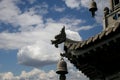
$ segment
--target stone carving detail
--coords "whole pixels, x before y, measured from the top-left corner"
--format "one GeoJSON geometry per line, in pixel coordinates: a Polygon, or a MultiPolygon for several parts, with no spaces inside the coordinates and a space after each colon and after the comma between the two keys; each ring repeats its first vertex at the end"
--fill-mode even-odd
{"type": "Polygon", "coordinates": [[[65,25],[60,32],[61,33],[55,36],[55,40],[51,40],[52,44],[54,44],[56,48],[58,48],[58,44],[62,44],[60,43],[65,42],[66,38],[65,27],[65,25]]]}

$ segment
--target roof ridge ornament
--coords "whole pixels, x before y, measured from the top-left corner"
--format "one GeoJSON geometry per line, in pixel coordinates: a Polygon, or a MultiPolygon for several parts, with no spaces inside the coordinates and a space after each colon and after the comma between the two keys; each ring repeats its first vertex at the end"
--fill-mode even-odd
{"type": "Polygon", "coordinates": [[[58,44],[60,44],[66,41],[66,35],[65,30],[65,26],[63,26],[63,27],[58,35],[55,36],[55,40],[51,40],[51,43],[55,45],[56,48],[58,48],[58,44]]]}

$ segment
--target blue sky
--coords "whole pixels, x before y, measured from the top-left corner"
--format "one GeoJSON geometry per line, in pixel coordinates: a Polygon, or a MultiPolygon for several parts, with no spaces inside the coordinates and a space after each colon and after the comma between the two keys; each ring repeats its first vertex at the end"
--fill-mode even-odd
{"type": "MultiPolygon", "coordinates": [[[[108,2],[110,1],[106,0],[95,0],[98,4],[98,10],[96,14],[95,18],[92,18],[88,8],[91,0],[0,0],[0,80],[6,80],[4,79],[11,80],[42,80],[56,80],[58,77],[55,72],[56,68],[56,64],[57,62],[60,58],[59,53],[63,52],[63,48],[61,44],[57,50],[53,45],[52,46],[50,41],[52,38],[53,40],[55,35],[59,33],[62,27],[65,26],[66,28],[66,33],[68,38],[79,41],[81,40],[85,40],[92,36],[99,33],[102,29],[102,23],[103,9],[105,6],[109,6],[108,2]]],[[[83,79],[84,80],[90,80],[80,72],[77,70],[68,61],[69,72],[70,72],[67,79],[72,80],[72,79],[77,80],[83,79]]]]}

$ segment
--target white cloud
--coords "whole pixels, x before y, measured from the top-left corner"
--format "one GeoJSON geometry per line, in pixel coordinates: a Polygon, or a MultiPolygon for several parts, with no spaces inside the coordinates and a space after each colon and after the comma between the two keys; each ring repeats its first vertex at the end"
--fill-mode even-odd
{"type": "Polygon", "coordinates": [[[30,72],[22,71],[20,77],[19,75],[19,79],[22,79],[25,80],[23,79],[27,80],[25,79],[30,80],[53,80],[58,79],[56,77],[56,73],[52,70],[51,70],[48,72],[46,72],[42,70],[36,69],[31,70],[30,72]]]}
{"type": "Polygon", "coordinates": [[[13,3],[16,3],[12,0],[2,0],[0,3],[0,21],[9,23],[13,23],[17,20],[13,17],[17,17],[21,12],[18,7],[13,3]]]}
{"type": "Polygon", "coordinates": [[[69,18],[65,17],[63,18],[62,19],[61,17],[60,22],[65,24],[66,26],[67,24],[67,28],[74,31],[76,27],[77,28],[81,26],[78,26],[86,21],[79,19],[71,18],[67,17],[69,18]]]}
{"type": "Polygon", "coordinates": [[[75,31],[89,30],[91,29],[95,26],[81,26],[80,28],[76,28],[75,31]]]}
{"type": "Polygon", "coordinates": [[[42,26],[43,24],[43,22],[42,15],[37,15],[38,10],[35,9],[38,9],[39,6],[40,10],[39,8],[39,12],[45,12],[42,10],[46,10],[47,8],[47,6],[44,2],[42,5],[33,7],[33,8],[28,9],[28,11],[22,12],[19,8],[19,6],[18,8],[16,4],[17,2],[18,1],[10,0],[2,0],[0,3],[0,21],[6,24],[8,24],[8,23],[14,26],[14,27],[19,26],[20,31],[25,30],[23,31],[31,30],[35,27],[37,26],[35,25],[39,25],[42,26]],[[41,9],[41,8],[45,8],[46,9],[41,9]]]}
{"type": "Polygon", "coordinates": [[[68,8],[69,7],[73,9],[75,8],[79,9],[81,4],[80,0],[64,0],[62,1],[66,1],[65,2],[68,8]]]}
{"type": "MultiPolygon", "coordinates": [[[[63,0],[67,6],[68,7],[73,9],[76,8],[85,7],[89,8],[90,4],[92,0],[63,0]]],[[[99,0],[95,0],[95,1],[99,6],[97,7],[103,8],[105,5],[108,6],[109,0],[103,1],[99,0]],[[108,4],[104,4],[104,2],[106,3],[108,4]]]]}
{"type": "Polygon", "coordinates": [[[89,5],[91,1],[92,0],[63,0],[67,6],[68,7],[72,9],[80,9],[82,7],[89,7],[89,5]]]}
{"type": "MultiPolygon", "coordinates": [[[[14,74],[12,72],[0,73],[0,80],[58,80],[59,78],[59,77],[55,72],[54,70],[49,70],[51,71],[46,72],[42,70],[38,69],[36,69],[36,68],[28,72],[24,71],[22,71],[20,75],[16,76],[14,76],[14,74]]],[[[66,75],[67,79],[68,80],[74,80],[72,79],[77,80],[90,80],[88,78],[84,76],[81,72],[71,69],[70,69],[68,74],[66,75]]]]}
{"type": "MultiPolygon", "coordinates": [[[[26,11],[22,13],[12,0],[3,0],[0,4],[0,11],[1,9],[0,16],[0,20],[7,24],[8,23],[9,23],[15,27],[17,26],[21,26],[19,28],[20,32],[13,33],[5,32],[0,33],[0,48],[3,49],[17,49],[19,50],[18,54],[17,52],[18,62],[25,65],[38,67],[47,65],[55,63],[59,56],[57,55],[61,52],[63,52],[62,49],[64,47],[56,49],[53,45],[52,46],[50,40],[54,39],[54,36],[58,34],[63,26],[64,26],[65,24],[66,28],[67,37],[71,38],[71,39],[79,41],[83,39],[81,37],[77,32],[71,31],[73,26],[76,30],[78,28],[79,24],[85,22],[79,19],[71,18],[61,18],[60,20],[56,21],[51,18],[52,19],[47,19],[46,18],[45,23],[42,15],[40,15],[36,14],[35,10],[33,9],[29,11],[26,11]],[[7,7],[6,3],[9,4],[7,7]],[[4,4],[1,4],[2,2],[4,4]],[[7,13],[4,13],[5,12],[7,13]]],[[[46,3],[44,6],[42,4],[43,7],[47,8],[47,7],[46,3]]]]}
{"type": "Polygon", "coordinates": [[[98,0],[96,1],[98,9],[96,13],[96,17],[95,17],[97,22],[102,24],[103,22],[103,18],[104,12],[103,11],[105,7],[111,7],[109,5],[111,4],[109,2],[111,1],[107,0],[102,0],[100,1],[98,0]]]}
{"type": "MultiPolygon", "coordinates": [[[[103,22],[103,18],[104,12],[103,11],[105,7],[109,7],[110,5],[109,1],[110,2],[109,0],[95,0],[95,1],[97,5],[98,10],[97,10],[95,14],[96,14],[95,18],[97,22],[98,23],[102,24],[103,22]]],[[[91,0],[81,0],[81,3],[83,7],[85,7],[90,8],[91,0]]]]}
{"type": "Polygon", "coordinates": [[[75,41],[81,41],[82,39],[79,34],[79,33],[74,32],[69,30],[66,30],[67,35],[67,39],[68,38],[75,41]]]}
{"type": "Polygon", "coordinates": [[[71,22],[72,26],[80,25],[79,24],[83,22],[85,22],[80,19],[68,18],[62,18],[59,20],[63,23],[70,24],[71,22]]]}
{"type": "MultiPolygon", "coordinates": [[[[30,29],[29,27],[30,27],[34,28],[34,24],[36,26],[37,25],[41,25],[42,27],[43,23],[42,16],[39,16],[33,13],[29,12],[26,12],[22,14],[17,17],[17,24],[22,27],[20,28],[22,32],[24,29],[24,31],[30,29]]],[[[31,30],[32,30],[32,29],[31,28],[31,30]]]]}
{"type": "Polygon", "coordinates": [[[38,5],[33,6],[28,10],[31,12],[36,13],[34,14],[44,15],[48,13],[48,3],[47,5],[44,1],[43,3],[39,3],[38,5]]]}
{"type": "MultiPolygon", "coordinates": [[[[80,19],[68,18],[64,18],[60,19],[61,24],[62,23],[65,23],[67,26],[67,28],[76,32],[78,32],[84,30],[89,30],[95,27],[97,25],[95,24],[91,26],[90,25],[84,26],[79,26],[83,23],[85,23],[85,21],[80,19]]],[[[78,35],[80,35],[79,33],[78,35]]],[[[81,38],[80,40],[82,40],[81,38]]]]}
{"type": "MultiPolygon", "coordinates": [[[[20,28],[19,27],[20,32],[13,33],[5,32],[0,33],[0,48],[3,49],[17,49],[20,51],[17,53],[18,61],[19,63],[25,65],[37,67],[43,66],[55,63],[58,60],[59,56],[58,56],[61,51],[62,53],[62,49],[60,48],[56,49],[53,45],[52,46],[50,40],[53,39],[56,34],[58,34],[63,26],[64,25],[66,26],[66,30],[67,36],[68,37],[75,40],[82,40],[81,36],[76,32],[70,30],[74,29],[72,28],[77,29],[78,29],[79,23],[80,25],[81,23],[85,22],[79,19],[71,18],[61,18],[60,20],[56,21],[55,21],[52,19],[46,19],[45,22],[46,20],[45,24],[41,13],[39,16],[36,12],[36,7],[28,9],[29,11],[22,12],[16,5],[14,1],[15,0],[2,0],[0,3],[0,21],[1,21],[6,24],[10,23],[10,24],[14,26],[14,27],[19,26],[20,28]]],[[[0,80],[6,80],[4,79],[13,80],[27,80],[25,79],[32,80],[57,80],[55,72],[53,70],[48,72],[44,72],[43,70],[34,69],[30,72],[22,71],[21,75],[17,76],[13,76],[15,75],[11,72],[1,73],[0,76],[0,80]]],[[[82,76],[81,77],[81,73],[77,71],[75,71],[71,69],[69,73],[73,76],[68,77],[69,80],[77,80],[81,79],[86,80],[86,78],[82,76]]],[[[80,6],[80,1],[78,0],[65,0],[66,3],[68,7],[75,8],[79,8],[80,6]]],[[[78,30],[87,30],[90,29],[89,25],[87,28],[88,29],[84,28],[78,30]]],[[[45,9],[49,7],[46,5],[42,5],[45,9]]],[[[47,12],[47,10],[45,10],[45,15],[47,12]]],[[[39,6],[40,8],[38,9],[41,9],[41,6],[39,6]]],[[[34,0],[30,0],[32,1],[34,0]]]]}
{"type": "Polygon", "coordinates": [[[37,0],[27,0],[32,4],[37,0]]]}
{"type": "Polygon", "coordinates": [[[56,12],[61,12],[65,11],[65,7],[59,7],[55,5],[53,8],[53,10],[58,11],[56,12]]]}
{"type": "MultiPolygon", "coordinates": [[[[83,7],[89,8],[90,4],[92,0],[62,0],[66,2],[65,3],[67,6],[68,7],[72,9],[80,9],[80,7],[83,7]]],[[[103,15],[103,10],[105,7],[109,7],[110,3],[109,5],[109,0],[95,0],[97,4],[98,10],[96,13],[95,20],[96,18],[97,23],[101,23],[102,25],[103,15]]],[[[83,8],[81,8],[81,9],[82,9],[83,8]]]]}
{"type": "Polygon", "coordinates": [[[72,9],[80,9],[82,7],[89,7],[89,5],[91,1],[92,0],[62,0],[66,2],[65,3],[67,6],[68,7],[72,9]]]}
{"type": "Polygon", "coordinates": [[[52,64],[56,63],[56,60],[60,58],[57,58],[60,56],[58,56],[60,52],[60,49],[57,49],[53,46],[49,44],[44,42],[45,41],[40,41],[39,43],[29,46],[27,46],[20,49],[22,50],[19,50],[18,55],[18,60],[20,64],[22,64],[30,66],[39,67],[52,64]]]}
{"type": "MultiPolygon", "coordinates": [[[[60,49],[56,49],[51,43],[50,41],[55,38],[53,37],[59,33],[61,29],[64,24],[62,23],[58,23],[53,21],[53,22],[50,21],[45,24],[45,28],[41,28],[41,26],[38,30],[38,27],[36,31],[36,29],[32,31],[23,32],[13,33],[8,33],[4,32],[0,34],[0,48],[7,49],[19,49],[18,56],[18,62],[25,65],[33,66],[37,67],[51,64],[55,63],[59,56],[57,55],[62,51],[61,47],[60,49]],[[52,58],[49,58],[50,57],[52,58]]],[[[71,31],[69,30],[65,31],[67,32],[67,36],[72,39],[81,40],[81,39],[80,35],[76,32],[71,31]]]]}
{"type": "MultiPolygon", "coordinates": [[[[61,47],[57,49],[51,44],[50,40],[52,40],[54,36],[53,34],[56,33],[56,34],[58,33],[54,32],[58,30],[57,27],[54,27],[54,24],[51,24],[54,28],[50,29],[47,29],[51,31],[51,30],[53,31],[45,34],[44,35],[46,36],[38,36],[40,37],[39,41],[38,41],[32,45],[26,46],[20,49],[18,53],[18,59],[19,63],[26,65],[38,67],[51,64],[55,63],[57,59],[58,61],[59,57],[58,55],[62,52],[63,52],[61,47]],[[52,30],[54,29],[55,31],[52,30]]],[[[77,40],[81,40],[81,39],[78,33],[70,31],[70,30],[65,31],[67,32],[67,36],[71,39],[75,40],[79,41],[77,40]]],[[[50,26],[50,24],[48,25],[50,26]]],[[[48,26],[47,28],[49,28],[48,26]]]]}
{"type": "MultiPolygon", "coordinates": [[[[90,6],[90,2],[93,0],[81,0],[81,6],[89,8],[88,7],[90,6]]],[[[96,1],[97,0],[95,0],[95,1],[96,1]]]]}

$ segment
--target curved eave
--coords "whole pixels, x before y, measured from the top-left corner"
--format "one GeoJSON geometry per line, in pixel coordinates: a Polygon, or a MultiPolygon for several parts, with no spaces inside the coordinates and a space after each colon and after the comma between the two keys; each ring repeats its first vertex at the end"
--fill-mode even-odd
{"type": "Polygon", "coordinates": [[[120,62],[120,54],[118,53],[120,49],[120,23],[118,23],[113,27],[107,28],[107,29],[98,34],[94,36],[89,38],[88,40],[82,41],[75,41],[68,39],[66,39],[64,46],[65,53],[65,57],[68,58],[69,61],[73,64],[74,64],[75,67],[81,71],[87,76],[92,79],[100,78],[100,77],[102,78],[104,76],[108,76],[119,71],[120,71],[119,66],[120,68],[119,60],[120,62]]]}
{"type": "Polygon", "coordinates": [[[94,36],[89,38],[89,39],[82,41],[75,41],[68,39],[67,38],[64,45],[67,49],[74,50],[78,50],[76,49],[81,50],[86,49],[94,45],[94,47],[98,44],[102,44],[100,43],[104,44],[108,44],[109,42],[109,41],[113,40],[116,41],[116,39],[120,37],[120,33],[119,35],[120,31],[120,26],[119,28],[120,24],[119,22],[113,27],[111,27],[105,30],[94,36]]]}

